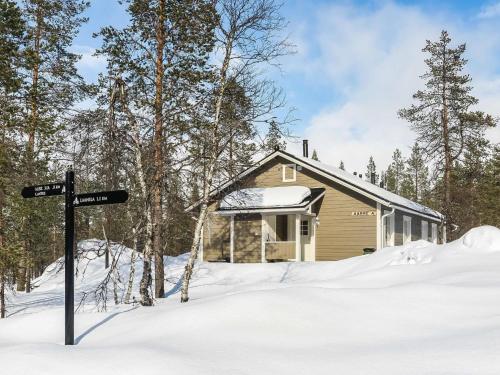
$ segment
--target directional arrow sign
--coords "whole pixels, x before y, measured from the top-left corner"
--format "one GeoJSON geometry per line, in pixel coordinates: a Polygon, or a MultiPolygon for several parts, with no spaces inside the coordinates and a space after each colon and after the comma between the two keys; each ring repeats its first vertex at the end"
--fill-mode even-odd
{"type": "Polygon", "coordinates": [[[25,198],[44,197],[48,196],[63,195],[65,190],[64,189],[64,183],[59,182],[57,183],[52,183],[41,185],[31,186],[23,188],[21,193],[24,199],[25,198]]]}
{"type": "Polygon", "coordinates": [[[73,204],[75,207],[79,207],[97,205],[111,204],[122,203],[126,202],[128,198],[128,193],[124,190],[118,190],[114,191],[100,192],[80,194],[76,195],[73,204]]]}

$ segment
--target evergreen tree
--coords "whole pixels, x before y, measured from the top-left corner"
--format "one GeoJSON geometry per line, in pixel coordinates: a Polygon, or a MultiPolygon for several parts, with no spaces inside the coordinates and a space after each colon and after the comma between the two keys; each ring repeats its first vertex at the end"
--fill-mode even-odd
{"type": "MultiPolygon", "coordinates": [[[[19,67],[19,73],[23,80],[17,93],[20,100],[20,110],[22,114],[19,122],[21,126],[19,137],[24,143],[20,166],[24,169],[23,178],[19,180],[19,184],[30,185],[44,181],[55,171],[49,161],[55,153],[64,148],[64,138],[61,133],[67,124],[73,105],[85,96],[85,86],[83,80],[77,73],[76,64],[81,56],[70,52],[70,48],[81,24],[87,20],[80,15],[90,4],[77,0],[27,0],[22,3],[22,15],[26,28],[26,34],[22,46],[22,63],[19,67]]],[[[36,220],[37,215],[46,210],[55,213],[57,202],[47,202],[21,201],[19,209],[19,227],[22,232],[24,254],[17,281],[18,290],[31,291],[30,281],[34,272],[33,267],[46,250],[46,242],[36,240],[50,238],[49,232],[50,226],[48,220],[36,220]],[[51,204],[55,205],[49,210],[51,204]]]]}
{"type": "Polygon", "coordinates": [[[271,153],[277,149],[282,150],[286,150],[286,141],[285,141],[280,128],[277,122],[273,119],[269,122],[269,126],[267,134],[265,138],[264,149],[267,152],[271,153]]]}
{"type": "Polygon", "coordinates": [[[155,297],[164,298],[164,271],[163,260],[164,238],[169,235],[164,220],[164,208],[165,196],[170,190],[166,188],[166,173],[174,173],[175,157],[186,142],[186,135],[193,113],[203,108],[203,101],[209,94],[204,88],[211,77],[208,64],[208,59],[214,45],[214,28],[217,20],[213,3],[208,0],[199,0],[184,2],[169,0],[161,0],[154,2],[146,2],[139,0],[127,0],[130,24],[121,30],[110,27],[103,28],[100,33],[103,38],[103,45],[99,52],[107,57],[110,65],[128,88],[130,105],[135,111],[134,117],[148,119],[142,134],[153,134],[150,140],[151,154],[151,169],[146,170],[144,174],[148,179],[147,187],[152,190],[145,195],[150,199],[152,232],[151,249],[145,248],[144,258],[143,277],[141,283],[141,304],[150,306],[153,301],[147,290],[152,283],[151,271],[153,255],[155,260],[155,297]]]}
{"type": "Polygon", "coordinates": [[[370,156],[369,161],[367,167],[367,171],[365,174],[366,181],[371,182],[377,185],[379,180],[379,176],[376,172],[376,165],[372,156],[370,156]]]}
{"type": "Polygon", "coordinates": [[[500,173],[500,146],[498,145],[494,147],[491,157],[485,162],[484,171],[477,185],[477,204],[479,217],[477,221],[477,225],[490,225],[500,227],[500,183],[499,179],[500,173]]]}
{"type": "Polygon", "coordinates": [[[344,162],[341,160],[339,165],[339,169],[344,170],[345,170],[344,162]]]}
{"type": "Polygon", "coordinates": [[[399,149],[396,149],[393,154],[392,161],[387,170],[385,174],[385,183],[386,189],[396,194],[400,194],[402,182],[404,176],[405,162],[399,149]]]}
{"type": "MultiPolygon", "coordinates": [[[[399,110],[399,116],[409,121],[418,135],[418,141],[425,156],[434,160],[434,170],[441,174],[443,179],[441,209],[447,218],[448,224],[453,224],[451,191],[453,186],[452,176],[455,163],[461,156],[466,144],[475,139],[481,138],[486,127],[494,126],[494,121],[492,117],[481,112],[472,112],[470,108],[479,102],[472,94],[471,79],[469,75],[462,73],[467,61],[463,58],[466,48],[464,43],[455,48],[450,47],[451,39],[446,31],[442,31],[439,40],[435,42],[427,41],[423,51],[429,54],[425,60],[428,70],[421,78],[426,81],[426,89],[417,91],[413,96],[417,103],[408,108],[399,110]]],[[[447,225],[448,233],[451,225],[447,225]]]]}
{"type": "Polygon", "coordinates": [[[492,175],[495,156],[495,150],[491,150],[489,142],[485,140],[468,144],[465,150],[463,159],[455,165],[453,178],[456,182],[452,188],[451,193],[453,204],[453,216],[458,227],[453,237],[457,237],[463,234],[473,227],[486,224],[495,225],[499,223],[495,219],[494,212],[500,208],[500,203],[492,194],[498,193],[498,179],[496,184],[492,175]]]}
{"type": "Polygon", "coordinates": [[[1,56],[0,63],[0,318],[6,318],[6,292],[11,289],[14,282],[20,258],[19,250],[20,242],[16,235],[16,228],[12,208],[13,204],[12,199],[18,192],[15,179],[20,175],[16,167],[19,156],[19,149],[16,143],[16,124],[18,104],[15,99],[15,93],[19,88],[21,81],[18,70],[20,59],[20,47],[24,33],[24,24],[20,10],[16,3],[6,0],[0,0],[0,52],[1,56]]]}
{"type": "Polygon", "coordinates": [[[403,195],[412,200],[419,203],[423,203],[428,194],[429,188],[429,171],[424,161],[422,151],[417,142],[415,143],[410,156],[406,161],[406,167],[404,175],[404,187],[403,195]]]}
{"type": "Polygon", "coordinates": [[[311,159],[317,161],[319,161],[318,154],[317,156],[317,152],[314,148],[311,159]]]}

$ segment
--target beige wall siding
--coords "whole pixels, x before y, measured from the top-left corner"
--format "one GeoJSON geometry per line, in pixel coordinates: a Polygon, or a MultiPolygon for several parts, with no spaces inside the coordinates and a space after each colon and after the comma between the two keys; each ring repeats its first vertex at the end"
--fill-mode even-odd
{"type": "Polygon", "coordinates": [[[261,234],[262,220],[260,214],[253,214],[249,215],[236,215],[234,219],[234,262],[261,262],[261,234]]]}
{"type": "Polygon", "coordinates": [[[217,261],[229,259],[230,255],[230,217],[226,217],[210,213],[208,214],[203,230],[203,261],[217,261]]]}
{"type": "Polygon", "coordinates": [[[282,182],[282,165],[289,162],[277,159],[267,164],[247,178],[244,184],[245,187],[268,187],[300,185],[310,187],[322,187],[326,189],[325,195],[315,206],[313,211],[317,213],[320,222],[316,232],[316,260],[337,260],[363,254],[363,247],[376,247],[376,216],[353,216],[351,212],[366,211],[376,212],[376,203],[359,194],[352,191],[323,177],[305,169],[297,170],[295,182],[282,182]]]}
{"type": "MultiPolygon", "coordinates": [[[[312,211],[317,214],[319,225],[316,231],[316,260],[337,260],[363,254],[363,248],[371,247],[377,248],[377,207],[375,202],[345,187],[306,169],[297,169],[295,181],[283,182],[283,165],[291,164],[286,160],[281,158],[276,158],[250,174],[243,180],[235,184],[222,194],[226,194],[238,188],[255,187],[300,186],[325,188],[325,195],[313,207],[312,211]],[[376,215],[353,215],[352,212],[370,212],[376,215]]],[[[234,230],[235,237],[234,262],[261,262],[261,214],[253,215],[236,215],[234,230]]],[[[204,235],[204,260],[218,260],[223,255],[229,257],[229,246],[230,218],[210,214],[211,220],[211,235],[209,239],[206,229],[204,235]]],[[[402,245],[402,221],[403,214],[412,217],[412,240],[421,239],[421,218],[415,215],[396,210],[395,223],[395,245],[402,245]]],[[[210,207],[210,211],[217,210],[217,200],[210,207]]],[[[427,220],[429,224],[429,236],[431,232],[431,220],[427,220]]]]}

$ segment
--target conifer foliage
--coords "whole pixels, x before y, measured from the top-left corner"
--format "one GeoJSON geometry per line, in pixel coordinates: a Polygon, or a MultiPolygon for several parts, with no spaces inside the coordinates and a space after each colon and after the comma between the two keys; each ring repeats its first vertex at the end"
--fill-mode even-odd
{"type": "Polygon", "coordinates": [[[455,183],[454,178],[455,163],[460,161],[468,144],[475,142],[483,137],[485,129],[495,125],[494,119],[489,115],[479,111],[475,111],[473,107],[479,102],[472,94],[471,77],[463,71],[467,62],[464,56],[466,45],[461,44],[453,48],[448,32],[443,30],[437,42],[427,40],[423,51],[428,56],[425,60],[427,71],[420,77],[425,81],[426,89],[417,91],[413,96],[416,103],[399,111],[399,116],[409,121],[412,128],[418,135],[417,139],[425,158],[433,161],[433,168],[437,176],[442,177],[441,198],[440,208],[447,218],[448,224],[447,229],[449,233],[454,220],[453,215],[452,189],[455,183]]]}

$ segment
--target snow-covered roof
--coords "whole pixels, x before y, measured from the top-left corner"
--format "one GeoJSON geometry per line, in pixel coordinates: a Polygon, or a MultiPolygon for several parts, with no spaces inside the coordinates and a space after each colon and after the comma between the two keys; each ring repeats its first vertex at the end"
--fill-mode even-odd
{"type": "Polygon", "coordinates": [[[285,187],[257,188],[247,188],[234,191],[222,198],[220,205],[220,209],[226,210],[231,209],[268,208],[275,207],[293,207],[300,206],[307,198],[311,196],[311,189],[303,186],[287,186],[285,187]]]}
{"type": "MultiPolygon", "coordinates": [[[[211,192],[211,196],[219,193],[230,186],[236,181],[244,177],[279,156],[287,159],[294,163],[317,170],[337,181],[342,181],[343,185],[350,187],[354,190],[366,195],[380,203],[410,210],[415,213],[429,216],[438,220],[443,220],[444,216],[440,213],[430,208],[393,193],[341,169],[324,163],[307,158],[295,155],[279,150],[277,150],[257,162],[252,166],[233,179],[230,180],[211,192]]],[[[186,209],[188,212],[200,204],[201,200],[186,209]]]]}
{"type": "MultiPolygon", "coordinates": [[[[291,156],[305,163],[323,171],[362,189],[393,204],[424,214],[433,216],[439,218],[443,218],[442,214],[430,208],[393,193],[352,174],[341,169],[312,159],[294,155],[291,156]]],[[[282,153],[289,156],[289,154],[282,153]]]]}

